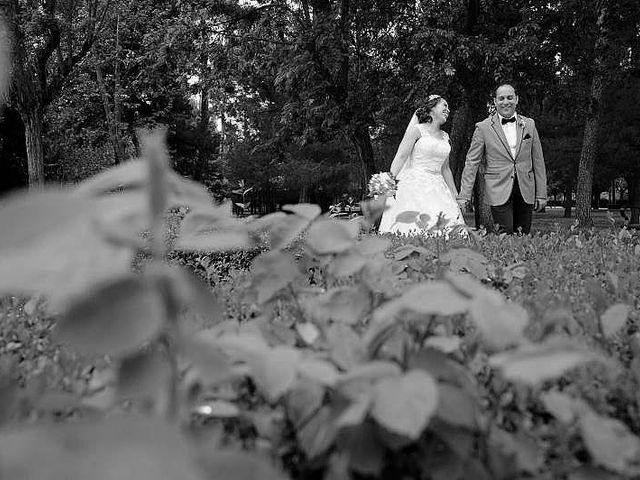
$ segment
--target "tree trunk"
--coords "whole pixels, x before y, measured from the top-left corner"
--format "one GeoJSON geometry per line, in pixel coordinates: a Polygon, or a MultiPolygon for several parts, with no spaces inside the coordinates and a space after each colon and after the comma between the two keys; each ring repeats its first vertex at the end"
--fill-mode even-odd
{"type": "Polygon", "coordinates": [[[115,56],[114,79],[113,113],[113,116],[117,142],[116,144],[117,152],[115,160],[116,165],[125,159],[125,151],[124,136],[125,130],[122,125],[122,115],[121,100],[122,96],[121,87],[121,80],[119,54],[120,50],[119,44],[120,20],[120,16],[118,13],[116,25],[116,51],[115,56]]]}
{"type": "Polygon", "coordinates": [[[298,204],[299,203],[308,203],[310,200],[310,194],[309,187],[306,183],[304,184],[303,184],[299,192],[298,204]]]}
{"type": "Polygon", "coordinates": [[[208,129],[210,121],[209,106],[209,91],[207,87],[203,87],[201,90],[200,107],[199,130],[204,134],[208,129]]]}
{"type": "Polygon", "coordinates": [[[602,113],[601,103],[605,78],[605,54],[607,43],[607,34],[604,23],[606,12],[605,2],[600,10],[598,20],[599,33],[596,39],[593,77],[592,77],[588,110],[579,165],[576,196],[576,216],[580,227],[591,227],[593,223],[591,212],[591,205],[594,165],[597,152],[599,131],[602,113]]]}
{"type": "Polygon", "coordinates": [[[473,124],[471,114],[471,110],[467,100],[464,98],[454,113],[452,122],[451,135],[450,134],[452,148],[450,156],[450,165],[454,179],[457,190],[460,188],[461,175],[464,168],[465,160],[471,137],[473,124]]]}
{"type": "MultiPolygon", "coordinates": [[[[589,227],[593,225],[593,221],[591,216],[592,200],[593,171],[597,150],[597,140],[600,123],[600,116],[598,113],[596,116],[588,119],[586,123],[578,173],[576,197],[576,217],[581,227],[589,227]]],[[[595,88],[599,90],[597,100],[599,103],[602,93],[601,79],[597,82],[601,84],[595,88]]],[[[593,96],[591,100],[596,100],[593,96]]]]}
{"type": "Polygon", "coordinates": [[[362,187],[365,188],[371,176],[376,172],[376,168],[373,149],[368,128],[365,124],[359,124],[354,126],[349,136],[350,139],[355,148],[359,160],[361,165],[362,177],[362,187]]]}
{"type": "Polygon", "coordinates": [[[627,178],[629,197],[629,204],[631,212],[629,223],[632,224],[636,224],[636,225],[640,223],[640,173],[637,173],[627,178]]]}
{"type": "Polygon", "coordinates": [[[114,157],[114,164],[117,165],[122,162],[124,155],[120,138],[119,125],[115,117],[115,108],[116,96],[114,93],[114,111],[112,111],[106,86],[100,65],[96,65],[95,70],[97,83],[99,87],[102,99],[109,137],[114,157]]]}
{"type": "Polygon", "coordinates": [[[570,184],[566,184],[564,192],[564,211],[563,218],[571,218],[572,214],[572,200],[573,186],[570,184]]]}
{"type": "Polygon", "coordinates": [[[5,101],[5,96],[10,84],[11,62],[11,58],[9,34],[8,28],[6,24],[6,15],[2,14],[0,17],[0,107],[5,101]]]}
{"type": "Polygon", "coordinates": [[[44,182],[44,158],[43,135],[43,117],[42,113],[38,111],[24,112],[20,112],[25,129],[25,134],[27,158],[29,185],[30,188],[43,186],[44,182]]]}

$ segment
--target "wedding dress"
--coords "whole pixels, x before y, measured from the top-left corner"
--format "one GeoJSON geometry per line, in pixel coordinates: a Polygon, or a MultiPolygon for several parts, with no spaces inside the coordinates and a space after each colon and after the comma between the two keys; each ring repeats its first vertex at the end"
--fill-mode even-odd
{"type": "Polygon", "coordinates": [[[442,175],[442,167],[451,150],[447,133],[442,131],[442,138],[436,138],[427,131],[424,124],[416,124],[421,136],[415,143],[411,154],[397,177],[398,182],[395,198],[389,196],[386,201],[387,208],[383,214],[378,231],[404,234],[447,235],[456,227],[465,225],[463,217],[455,198],[442,175]],[[396,217],[403,212],[417,212],[416,217],[421,222],[405,223],[396,221],[396,217]],[[440,215],[448,221],[440,228],[436,225],[440,215]]]}

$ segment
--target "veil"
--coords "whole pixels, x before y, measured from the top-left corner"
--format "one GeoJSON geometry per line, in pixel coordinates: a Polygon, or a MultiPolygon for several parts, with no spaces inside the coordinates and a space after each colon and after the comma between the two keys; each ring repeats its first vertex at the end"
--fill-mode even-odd
{"type": "MultiPolygon", "coordinates": [[[[398,152],[400,151],[401,147],[404,142],[408,142],[409,135],[410,129],[419,124],[417,113],[417,109],[413,114],[407,126],[402,140],[398,148],[398,152]]],[[[412,156],[413,148],[395,178],[401,178],[402,174],[411,166],[412,160],[412,156]]]]}
{"type": "MultiPolygon", "coordinates": [[[[409,122],[406,129],[402,140],[398,148],[396,155],[397,156],[401,149],[408,140],[410,129],[419,124],[418,113],[418,109],[416,109],[409,122]]],[[[400,170],[396,176],[396,178],[400,178],[404,171],[412,166],[413,146],[406,160],[400,170]]],[[[433,100],[442,98],[441,95],[435,94],[430,94],[427,99],[427,103],[433,100]]],[[[394,161],[396,159],[394,156],[394,161]]]]}

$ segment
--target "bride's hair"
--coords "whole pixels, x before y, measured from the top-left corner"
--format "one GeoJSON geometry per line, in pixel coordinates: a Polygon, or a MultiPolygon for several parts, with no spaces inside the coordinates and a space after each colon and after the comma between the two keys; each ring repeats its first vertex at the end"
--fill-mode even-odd
{"type": "Polygon", "coordinates": [[[431,94],[427,99],[427,100],[418,107],[415,113],[418,119],[418,123],[432,123],[433,119],[430,114],[431,109],[437,105],[442,98],[440,95],[431,94]]]}

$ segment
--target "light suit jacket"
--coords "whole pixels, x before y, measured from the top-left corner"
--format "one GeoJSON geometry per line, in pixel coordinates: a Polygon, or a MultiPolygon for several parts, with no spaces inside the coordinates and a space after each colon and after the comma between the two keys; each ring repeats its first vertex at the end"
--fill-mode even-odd
{"type": "Polygon", "coordinates": [[[486,160],[484,176],[486,201],[491,206],[501,205],[507,202],[511,194],[515,177],[517,177],[522,196],[527,203],[534,204],[536,199],[547,199],[547,182],[545,165],[540,141],[534,120],[518,114],[516,123],[517,139],[516,154],[514,159],[510,149],[497,113],[478,123],[477,123],[467,155],[461,181],[459,198],[470,200],[475,179],[481,161],[486,160]]]}

